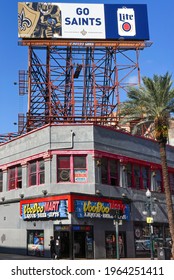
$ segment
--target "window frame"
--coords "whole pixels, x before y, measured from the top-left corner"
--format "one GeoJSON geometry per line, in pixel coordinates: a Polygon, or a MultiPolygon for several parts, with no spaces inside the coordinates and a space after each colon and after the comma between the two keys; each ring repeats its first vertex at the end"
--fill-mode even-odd
{"type": "Polygon", "coordinates": [[[129,162],[125,164],[125,168],[127,173],[126,172],[127,180],[127,187],[129,188],[138,189],[136,190],[150,189],[150,174],[151,172],[150,167],[142,164],[138,164],[133,162],[129,162]],[[147,177],[143,176],[143,168],[147,169],[147,177]],[[136,176],[135,175],[135,167],[137,167],[139,168],[138,172],[140,173],[136,176]],[[136,177],[139,182],[139,183],[137,186],[136,183],[136,177]],[[146,187],[144,187],[144,180],[146,180],[146,187]]]}
{"type": "Polygon", "coordinates": [[[35,160],[28,162],[28,186],[30,187],[38,185],[42,185],[45,184],[45,167],[45,163],[44,159],[38,159],[36,160],[35,160]],[[31,171],[32,164],[34,164],[33,166],[35,165],[34,171],[31,171]],[[44,168],[42,169],[40,168],[40,164],[43,163],[44,168]],[[36,183],[32,183],[32,178],[34,178],[35,182],[36,183]],[[43,179],[43,183],[41,179],[43,175],[44,181],[43,179]]]}
{"type": "Polygon", "coordinates": [[[65,154],[59,154],[61,155],[57,155],[57,183],[78,183],[82,184],[83,183],[87,183],[87,176],[88,172],[87,165],[87,155],[85,154],[79,155],[81,154],[69,154],[63,155],[65,154]],[[83,167],[75,167],[75,165],[74,161],[75,157],[80,158],[84,157],[85,159],[85,166],[83,167]],[[67,158],[65,157],[69,158],[69,166],[67,167],[59,167],[59,163],[61,158],[67,158]],[[61,171],[65,171],[63,175],[62,180],[60,180],[60,173],[61,171]],[[75,173],[75,171],[78,171],[78,177],[75,173]],[[70,172],[69,173],[68,175],[66,171],[70,172]],[[68,176],[67,178],[65,177],[68,176]]]}
{"type": "Polygon", "coordinates": [[[8,169],[8,190],[21,189],[22,187],[22,167],[21,165],[18,165],[10,167],[8,169]],[[13,177],[12,175],[12,171],[14,175],[13,177]],[[20,170],[20,175],[19,173],[20,170]]]}
{"type": "Polygon", "coordinates": [[[103,184],[115,186],[119,186],[119,160],[114,158],[104,157],[101,160],[101,183],[103,184]],[[115,162],[115,172],[114,177],[111,173],[112,171],[111,169],[111,162],[115,162]],[[116,180],[115,181],[115,183],[111,183],[113,182],[112,179],[116,180]]]}

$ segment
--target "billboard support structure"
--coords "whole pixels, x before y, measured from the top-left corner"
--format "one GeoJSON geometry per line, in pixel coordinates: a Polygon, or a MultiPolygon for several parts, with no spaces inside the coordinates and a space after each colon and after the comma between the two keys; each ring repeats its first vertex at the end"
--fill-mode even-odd
{"type": "Polygon", "coordinates": [[[147,46],[145,42],[122,41],[110,42],[88,42],[80,41],[72,42],[68,41],[60,42],[49,41],[39,42],[30,40],[22,40],[21,44],[28,47],[29,51],[28,88],[26,93],[28,94],[28,109],[24,131],[28,131],[42,126],[46,124],[53,123],[59,124],[64,123],[93,123],[118,128],[118,119],[119,105],[126,93],[127,87],[131,85],[135,85],[140,83],[140,78],[139,55],[140,51],[147,46]],[[136,81],[130,82],[132,76],[136,77],[136,81]]]}
{"type": "MultiPolygon", "coordinates": [[[[146,5],[100,4],[74,3],[66,3],[18,2],[18,35],[20,39],[19,45],[28,47],[28,67],[27,71],[20,71],[19,80],[19,92],[21,96],[28,94],[28,107],[26,115],[19,113],[18,135],[42,126],[46,124],[79,123],[93,123],[118,128],[120,103],[125,99],[128,86],[134,86],[140,84],[140,78],[139,55],[140,51],[152,44],[149,40],[149,35],[146,5]]],[[[0,140],[8,138],[0,135],[0,140]]]]}

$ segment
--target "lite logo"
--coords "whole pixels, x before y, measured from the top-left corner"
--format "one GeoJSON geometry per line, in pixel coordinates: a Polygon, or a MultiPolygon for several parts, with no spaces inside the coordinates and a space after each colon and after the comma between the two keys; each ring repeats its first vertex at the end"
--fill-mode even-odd
{"type": "Polygon", "coordinates": [[[117,14],[118,30],[118,34],[121,36],[135,36],[136,34],[135,18],[135,14],[133,9],[131,8],[120,8],[117,10],[117,14]]]}

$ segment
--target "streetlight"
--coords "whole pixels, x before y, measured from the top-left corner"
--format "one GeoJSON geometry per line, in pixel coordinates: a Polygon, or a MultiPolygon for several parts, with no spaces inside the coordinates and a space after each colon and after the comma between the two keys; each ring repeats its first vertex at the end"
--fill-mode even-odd
{"type": "Polygon", "coordinates": [[[143,212],[142,211],[143,215],[147,216],[146,219],[147,224],[149,224],[150,240],[150,247],[151,257],[152,261],[154,259],[153,250],[153,242],[152,244],[153,238],[152,239],[153,233],[153,225],[152,227],[153,220],[153,216],[157,215],[156,214],[156,211],[154,205],[154,201],[152,199],[151,193],[149,189],[147,189],[146,193],[146,197],[145,208],[143,212]]]}
{"type": "Polygon", "coordinates": [[[118,209],[110,209],[109,213],[113,216],[113,221],[115,226],[116,242],[116,259],[120,260],[118,259],[120,259],[119,250],[119,226],[118,228],[119,224],[119,221],[121,221],[122,214],[123,216],[122,210],[118,209]]]}

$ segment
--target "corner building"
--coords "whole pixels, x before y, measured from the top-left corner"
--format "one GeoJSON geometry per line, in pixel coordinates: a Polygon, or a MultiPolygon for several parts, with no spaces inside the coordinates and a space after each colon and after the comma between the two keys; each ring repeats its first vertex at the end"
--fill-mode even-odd
{"type": "MultiPolygon", "coordinates": [[[[61,258],[74,259],[110,259],[116,257],[116,233],[111,209],[121,210],[119,225],[119,252],[121,258],[145,256],[150,256],[149,240],[150,240],[149,226],[146,222],[146,218],[143,214],[146,198],[145,193],[147,189],[151,190],[156,212],[153,223],[153,234],[154,248],[162,240],[170,240],[164,192],[162,182],[162,178],[158,142],[138,137],[109,128],[91,124],[75,125],[47,125],[0,145],[0,251],[3,252],[33,255],[44,257],[49,257],[49,245],[50,235],[54,236],[55,240],[59,239],[61,244],[61,258]]],[[[173,147],[167,146],[167,153],[171,188],[174,192],[174,170],[173,147]]]]}

